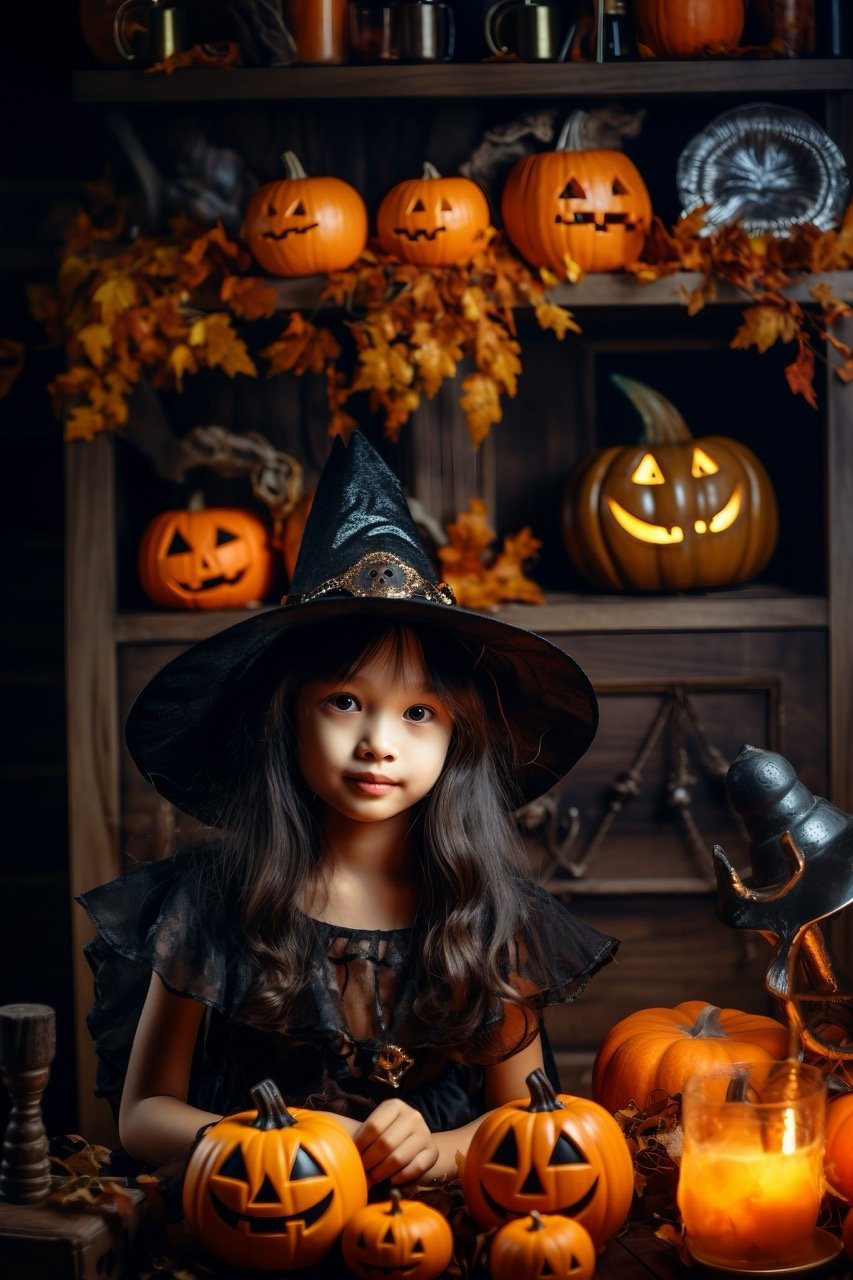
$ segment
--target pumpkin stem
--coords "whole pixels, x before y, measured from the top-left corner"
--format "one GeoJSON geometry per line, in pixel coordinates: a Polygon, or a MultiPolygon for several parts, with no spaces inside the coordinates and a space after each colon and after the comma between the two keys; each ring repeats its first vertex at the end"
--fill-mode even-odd
{"type": "Polygon", "coordinates": [[[556,142],[555,150],[560,151],[573,151],[586,149],[583,134],[583,130],[589,114],[587,111],[578,109],[572,112],[565,121],[556,142]]]}
{"type": "Polygon", "coordinates": [[[441,175],[437,168],[429,161],[425,161],[423,164],[423,168],[422,179],[436,179],[441,177],[441,175]]]}
{"type": "Polygon", "coordinates": [[[728,1038],[726,1032],[723,1028],[720,1021],[721,1011],[719,1007],[707,1004],[699,1013],[693,1025],[688,1029],[687,1034],[692,1038],[728,1038]]]}
{"type": "Polygon", "coordinates": [[[536,1232],[544,1230],[544,1225],[539,1211],[533,1209],[530,1214],[531,1223],[528,1229],[531,1232],[536,1232]]]}
{"type": "Polygon", "coordinates": [[[276,1084],[268,1078],[251,1088],[250,1096],[257,1110],[257,1115],[251,1126],[262,1130],[281,1129],[293,1126],[297,1123],[286,1107],[276,1084]]]}
{"type": "Polygon", "coordinates": [[[296,154],[292,151],[288,150],[281,154],[281,161],[285,169],[287,178],[292,179],[301,179],[307,176],[303,166],[296,154]]]}
{"type": "Polygon", "coordinates": [[[558,1099],[543,1069],[537,1068],[526,1077],[526,1084],[530,1093],[531,1101],[528,1111],[533,1112],[544,1112],[564,1109],[564,1104],[558,1099]]]}
{"type": "Polygon", "coordinates": [[[617,374],[611,374],[612,383],[626,395],[640,415],[644,425],[643,441],[650,444],[672,443],[692,439],[692,434],[679,410],[660,393],[634,379],[617,374]]]}
{"type": "Polygon", "coordinates": [[[194,513],[204,511],[206,507],[204,496],[200,490],[196,490],[191,495],[187,503],[187,511],[194,513]]]}
{"type": "Polygon", "coordinates": [[[401,1193],[398,1187],[391,1187],[390,1194],[391,1205],[387,1212],[387,1216],[396,1216],[402,1214],[403,1211],[400,1204],[401,1198],[401,1193]]]}

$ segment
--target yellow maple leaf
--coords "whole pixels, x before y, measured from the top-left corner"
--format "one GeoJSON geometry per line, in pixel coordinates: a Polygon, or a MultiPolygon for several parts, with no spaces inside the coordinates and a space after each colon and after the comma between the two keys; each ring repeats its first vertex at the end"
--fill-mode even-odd
{"type": "Polygon", "coordinates": [[[168,364],[173,374],[176,387],[180,392],[183,388],[183,379],[185,375],[196,373],[199,367],[198,362],[191,348],[186,343],[181,343],[171,350],[168,357],[168,364]]]}
{"type": "Polygon", "coordinates": [[[581,329],[568,309],[547,300],[540,300],[535,303],[534,309],[537,322],[542,329],[554,332],[558,340],[563,340],[567,332],[581,333],[581,329]]]}
{"type": "Polygon", "coordinates": [[[483,373],[467,375],[462,382],[460,398],[460,404],[465,414],[469,436],[473,445],[476,449],[488,435],[492,426],[501,421],[502,415],[498,386],[493,377],[483,373]]]}
{"type": "Polygon", "coordinates": [[[195,354],[209,367],[219,367],[230,377],[239,373],[256,376],[257,370],[249,354],[245,343],[236,332],[229,317],[222,313],[212,313],[196,320],[190,328],[188,340],[191,347],[201,349],[195,354]]]}
{"type": "Polygon", "coordinates": [[[94,367],[99,369],[103,366],[105,354],[112,348],[112,332],[105,324],[91,324],[78,331],[76,336],[87,357],[94,367]]]}
{"type": "Polygon", "coordinates": [[[90,441],[106,429],[107,425],[102,414],[88,405],[83,405],[72,408],[65,417],[64,428],[64,439],[68,441],[82,440],[90,441]]]}
{"type": "Polygon", "coordinates": [[[564,253],[563,258],[565,270],[565,279],[568,283],[575,284],[579,282],[583,276],[583,270],[580,265],[568,253],[564,253]]]}
{"type": "Polygon", "coordinates": [[[429,340],[414,348],[412,355],[412,359],[417,368],[425,395],[430,399],[435,395],[445,379],[453,377],[456,371],[456,363],[447,348],[436,340],[429,340]]]}
{"type": "Polygon", "coordinates": [[[742,322],[729,344],[732,349],[744,349],[754,345],[762,354],[778,341],[789,342],[797,337],[797,326],[793,317],[788,311],[770,305],[758,304],[749,308],[743,313],[742,322]]]}
{"type": "Polygon", "coordinates": [[[121,314],[136,303],[138,298],[138,290],[134,279],[125,275],[115,275],[107,278],[94,292],[93,299],[100,307],[100,316],[106,326],[112,329],[121,314]]]}

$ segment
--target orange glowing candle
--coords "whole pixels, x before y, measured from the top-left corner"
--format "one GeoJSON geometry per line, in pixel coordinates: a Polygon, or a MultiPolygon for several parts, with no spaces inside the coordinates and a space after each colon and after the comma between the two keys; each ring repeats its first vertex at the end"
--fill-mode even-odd
{"type": "Polygon", "coordinates": [[[818,1069],[793,1061],[775,1064],[745,1064],[689,1079],[683,1093],[684,1151],[679,1175],[678,1198],[688,1249],[697,1260],[713,1265],[750,1270],[778,1269],[808,1260],[814,1253],[818,1214],[823,1187],[825,1084],[818,1069]]]}

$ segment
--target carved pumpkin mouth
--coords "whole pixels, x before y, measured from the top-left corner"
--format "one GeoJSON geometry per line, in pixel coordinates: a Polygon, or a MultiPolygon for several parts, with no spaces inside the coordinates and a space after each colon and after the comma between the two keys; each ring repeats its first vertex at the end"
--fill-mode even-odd
{"type": "Polygon", "coordinates": [[[272,231],[262,232],[260,238],[280,241],[285,239],[291,235],[303,235],[319,226],[318,221],[301,227],[296,226],[287,228],[279,232],[272,231]]]}
{"type": "Polygon", "coordinates": [[[232,586],[237,584],[244,576],[246,570],[241,570],[233,576],[229,578],[223,575],[212,577],[205,580],[198,586],[194,587],[187,583],[179,582],[178,585],[182,590],[194,593],[203,592],[223,585],[232,586]]]}
{"type": "Polygon", "coordinates": [[[307,1209],[298,1213],[271,1217],[259,1217],[231,1209],[210,1189],[210,1196],[216,1212],[229,1227],[237,1229],[241,1223],[246,1223],[248,1234],[285,1234],[290,1224],[300,1222],[306,1229],[314,1224],[326,1213],[333,1198],[333,1192],[329,1192],[323,1199],[307,1209]]]}
{"type": "MultiPolygon", "coordinates": [[[[685,534],[683,528],[677,525],[670,528],[645,521],[629,512],[616,501],[608,495],[607,500],[608,508],[616,521],[627,533],[643,542],[659,545],[671,545],[683,542],[685,534]]],[[[720,533],[731,527],[740,513],[743,500],[742,485],[736,485],[729,499],[709,521],[698,519],[694,521],[693,531],[700,536],[709,533],[720,533]]]]}
{"type": "Polygon", "coordinates": [[[446,226],[437,226],[431,230],[427,228],[419,228],[413,231],[403,228],[394,228],[394,234],[404,239],[414,242],[422,239],[430,241],[434,241],[439,234],[447,230],[446,226]]]}
{"type": "Polygon", "coordinates": [[[569,217],[565,217],[557,213],[554,220],[556,224],[571,226],[576,225],[593,224],[596,231],[606,231],[615,226],[621,226],[627,231],[635,231],[639,224],[626,213],[622,212],[609,212],[599,215],[593,211],[577,211],[569,217]]]}
{"type": "MultiPolygon", "coordinates": [[[[548,1209],[548,1213],[552,1213],[569,1217],[575,1216],[588,1206],[592,1201],[597,1191],[599,1179],[597,1175],[586,1193],[576,1201],[571,1204],[555,1209],[548,1209]]],[[[511,1216],[517,1216],[519,1210],[506,1208],[491,1196],[481,1181],[480,1188],[487,1204],[493,1213],[503,1218],[511,1216]]]]}

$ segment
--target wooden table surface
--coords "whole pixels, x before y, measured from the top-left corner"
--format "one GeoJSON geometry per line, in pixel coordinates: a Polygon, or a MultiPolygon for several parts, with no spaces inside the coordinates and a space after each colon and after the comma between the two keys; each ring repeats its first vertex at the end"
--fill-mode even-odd
{"type": "MultiPolygon", "coordinates": [[[[627,1229],[609,1242],[597,1262],[594,1280],[697,1280],[701,1277],[715,1277],[720,1280],[726,1273],[705,1268],[695,1264],[684,1265],[675,1246],[655,1237],[654,1228],[641,1223],[631,1223],[627,1229]]],[[[830,1265],[806,1272],[791,1270],[790,1275],[817,1277],[827,1280],[853,1280],[853,1264],[843,1254],[830,1265]]]]}

